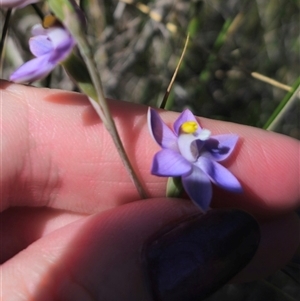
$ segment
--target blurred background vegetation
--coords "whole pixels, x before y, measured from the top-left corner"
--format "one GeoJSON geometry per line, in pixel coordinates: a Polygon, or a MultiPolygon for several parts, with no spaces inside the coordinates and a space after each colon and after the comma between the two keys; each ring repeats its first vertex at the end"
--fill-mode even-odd
{"type": "MultiPolygon", "coordinates": [[[[190,42],[170,96],[169,108],[180,112],[185,107],[191,108],[195,114],[206,117],[230,121],[259,127],[263,126],[294,83],[300,80],[300,21],[299,17],[300,3],[296,0],[275,0],[271,1],[235,0],[224,1],[218,0],[205,1],[189,0],[160,0],[139,2],[131,0],[84,0],[81,4],[88,17],[88,34],[102,78],[105,90],[107,96],[127,101],[157,106],[161,103],[164,94],[178,62],[188,31],[190,35],[190,42]],[[274,86],[252,76],[253,72],[263,75],[282,84],[274,86]]],[[[32,57],[28,49],[28,42],[31,27],[41,21],[32,6],[13,12],[11,20],[2,73],[2,77],[7,78],[14,69],[32,57]]],[[[299,112],[299,98],[286,113],[277,131],[299,139],[300,135],[299,112]]],[[[62,69],[57,69],[50,79],[40,84],[63,89],[75,89],[62,69]]],[[[45,3],[37,4],[45,13],[45,3]]]]}
{"type": "MultiPolygon", "coordinates": [[[[300,83],[300,2],[296,0],[230,0],[226,1],[216,0],[205,1],[195,0],[155,0],[151,1],[115,0],[85,0],[80,3],[86,13],[88,20],[87,34],[94,51],[107,97],[159,107],[178,62],[188,33],[190,33],[190,41],[169,98],[168,108],[177,111],[181,111],[188,106],[195,114],[206,117],[262,127],[293,86],[300,83]],[[257,78],[262,75],[266,77],[266,81],[257,78]]],[[[211,301],[225,301],[300,300],[300,255],[297,256],[283,269],[266,279],[252,283],[226,286],[207,299],[211,301]]],[[[32,57],[28,48],[31,27],[41,21],[36,9],[47,12],[47,4],[39,3],[35,8],[32,6],[12,12],[9,29],[2,61],[1,78],[8,78],[12,71],[32,57]]],[[[295,138],[300,139],[300,103],[297,97],[275,130],[295,138]]],[[[61,68],[57,68],[48,78],[33,85],[73,90],[74,86],[61,68]]],[[[1,20],[5,19],[6,11],[1,10],[1,20]]]]}

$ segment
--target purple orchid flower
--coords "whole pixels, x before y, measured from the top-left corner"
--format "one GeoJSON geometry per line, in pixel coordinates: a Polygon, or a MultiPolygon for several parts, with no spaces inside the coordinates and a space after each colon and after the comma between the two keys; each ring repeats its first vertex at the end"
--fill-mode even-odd
{"type": "Polygon", "coordinates": [[[230,191],[238,193],[243,191],[241,185],[234,175],[217,162],[222,161],[229,157],[233,150],[238,140],[238,136],[233,134],[211,136],[210,131],[201,128],[193,114],[188,110],[183,111],[173,125],[174,132],[163,122],[159,115],[155,110],[150,108],[148,112],[148,124],[151,134],[156,142],[161,146],[162,150],[155,154],[152,165],[151,173],[158,176],[169,177],[176,177],[181,176],[183,186],[186,192],[194,203],[205,212],[209,207],[212,196],[212,182],[218,186],[230,191]]]}
{"type": "Polygon", "coordinates": [[[33,37],[29,41],[30,51],[37,57],[25,63],[10,76],[10,80],[17,83],[32,82],[42,78],[49,74],[59,63],[66,59],[71,52],[75,44],[75,42],[68,30],[59,25],[47,28],[45,28],[39,24],[33,27],[32,31],[33,37]]]}
{"type": "Polygon", "coordinates": [[[26,6],[27,5],[37,2],[41,0],[1,0],[0,3],[2,8],[22,8],[26,6]]]}

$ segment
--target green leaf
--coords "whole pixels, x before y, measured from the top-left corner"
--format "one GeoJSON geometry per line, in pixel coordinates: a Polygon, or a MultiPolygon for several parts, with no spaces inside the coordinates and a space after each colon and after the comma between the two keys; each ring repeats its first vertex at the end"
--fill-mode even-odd
{"type": "Polygon", "coordinates": [[[182,184],[181,177],[169,177],[168,180],[166,190],[166,195],[167,197],[171,197],[175,198],[176,197],[180,197],[181,195],[184,190],[182,184]]]}
{"type": "Polygon", "coordinates": [[[299,100],[300,86],[300,77],[298,77],[291,90],[285,96],[266,123],[263,127],[263,129],[269,130],[273,131],[282,119],[285,113],[298,98],[299,100]]]}
{"type": "Polygon", "coordinates": [[[105,127],[111,136],[117,150],[129,175],[136,187],[141,199],[148,197],[125,151],[122,141],[120,137],[106,100],[102,86],[101,78],[95,63],[92,50],[90,46],[80,19],[79,13],[73,2],[69,0],[48,0],[49,6],[56,16],[69,31],[75,40],[79,50],[89,74],[81,76],[78,73],[78,66],[72,66],[72,60],[77,59],[73,57],[64,63],[67,69],[69,67],[69,73],[74,79],[77,78],[79,79],[78,85],[82,91],[87,95],[92,105],[101,119],[105,127]]]}
{"type": "Polygon", "coordinates": [[[72,80],[79,86],[80,90],[88,96],[93,99],[97,99],[97,96],[96,91],[93,84],[86,66],[82,59],[77,56],[73,53],[72,53],[65,61],[61,63],[64,68],[72,80]]]}
{"type": "Polygon", "coordinates": [[[70,2],[66,0],[49,0],[47,1],[48,3],[50,8],[55,14],[57,18],[61,21],[63,21],[64,17],[65,17],[66,9],[72,9],[70,2]]]}

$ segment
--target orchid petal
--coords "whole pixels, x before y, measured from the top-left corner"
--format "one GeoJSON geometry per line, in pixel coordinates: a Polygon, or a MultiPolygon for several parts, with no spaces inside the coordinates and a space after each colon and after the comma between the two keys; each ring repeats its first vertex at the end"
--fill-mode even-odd
{"type": "Polygon", "coordinates": [[[209,207],[211,201],[212,195],[212,186],[209,178],[202,170],[195,166],[193,166],[193,170],[192,173],[182,177],[182,183],[184,188],[186,192],[194,203],[198,206],[204,211],[206,211],[209,207]]]}
{"type": "Polygon", "coordinates": [[[49,31],[50,30],[45,28],[41,25],[43,24],[37,24],[33,26],[31,30],[31,34],[34,36],[43,35],[47,35],[49,31]]]}
{"type": "Polygon", "coordinates": [[[228,135],[217,135],[213,136],[205,142],[205,144],[202,151],[206,150],[205,153],[205,157],[210,158],[218,162],[226,159],[230,156],[234,149],[239,138],[238,135],[230,134],[226,134],[228,135]]]}
{"type": "Polygon", "coordinates": [[[52,42],[53,44],[53,48],[67,48],[65,47],[73,43],[73,40],[69,32],[65,29],[61,27],[52,27],[54,28],[50,28],[47,35],[52,42]]]}
{"type": "Polygon", "coordinates": [[[187,109],[182,112],[174,123],[173,127],[176,134],[179,136],[180,132],[180,128],[183,123],[189,121],[195,121],[198,125],[199,126],[197,132],[198,132],[200,128],[201,131],[201,128],[192,112],[189,110],[187,109]]]}
{"type": "Polygon", "coordinates": [[[176,136],[170,129],[162,120],[157,112],[153,109],[149,108],[147,117],[148,125],[149,130],[154,140],[163,148],[175,150],[175,151],[178,150],[177,143],[177,138],[176,136]]]}
{"type": "Polygon", "coordinates": [[[166,149],[164,149],[160,151],[154,156],[152,165],[151,172],[154,175],[170,177],[174,177],[178,176],[185,175],[191,172],[192,168],[192,165],[186,160],[177,152],[172,150],[166,149]]]}
{"type": "Polygon", "coordinates": [[[156,141],[163,149],[154,156],[152,168],[152,174],[162,176],[176,177],[181,175],[183,187],[193,202],[205,211],[208,209],[212,196],[212,187],[211,182],[221,187],[234,192],[242,192],[242,188],[240,183],[231,172],[217,162],[224,160],[231,154],[238,140],[238,135],[226,135],[210,136],[210,131],[201,128],[193,114],[188,110],[183,111],[175,122],[173,127],[175,134],[170,130],[154,110],[149,109],[148,114],[148,124],[151,134],[156,141]],[[194,125],[196,121],[198,128],[194,125]]]}
{"type": "Polygon", "coordinates": [[[218,186],[223,188],[232,192],[240,193],[243,191],[241,185],[234,175],[227,169],[223,166],[216,162],[204,157],[200,157],[195,165],[196,165],[208,175],[212,181],[214,183],[218,186]]]}
{"type": "Polygon", "coordinates": [[[75,44],[75,42],[68,30],[60,26],[56,26],[48,28],[44,28],[40,25],[35,25],[32,30],[34,37],[30,39],[30,50],[37,58],[26,63],[11,75],[10,79],[18,83],[25,82],[31,82],[39,79],[45,76],[54,69],[54,67],[63,61],[71,52],[75,44]]]}
{"type": "Polygon", "coordinates": [[[50,56],[46,55],[34,59],[29,61],[24,64],[18,69],[10,76],[10,80],[16,83],[29,82],[37,80],[45,76],[53,70],[55,66],[55,64],[49,62],[49,57],[50,56]]]}
{"type": "Polygon", "coordinates": [[[197,138],[191,134],[180,134],[177,141],[178,145],[178,147],[182,156],[187,160],[191,162],[195,162],[196,161],[199,154],[198,138],[197,138]]]}
{"type": "Polygon", "coordinates": [[[30,38],[29,43],[30,50],[34,56],[35,55],[37,57],[44,55],[52,51],[53,50],[53,46],[51,41],[46,37],[48,36],[40,35],[42,36],[38,36],[30,38]]]}
{"type": "Polygon", "coordinates": [[[55,27],[57,28],[52,28],[51,31],[49,30],[48,36],[51,41],[53,45],[54,50],[52,53],[51,58],[50,58],[52,62],[57,64],[64,60],[70,53],[74,47],[75,43],[73,39],[67,30],[63,29],[65,28],[55,27]]]}
{"type": "Polygon", "coordinates": [[[58,48],[52,52],[50,57],[49,60],[57,65],[66,59],[70,53],[73,47],[74,46],[70,47],[66,45],[65,46],[67,47],[63,48],[58,48]]]}
{"type": "Polygon", "coordinates": [[[208,140],[211,134],[211,131],[210,131],[206,129],[202,129],[201,131],[196,134],[197,139],[199,139],[203,141],[204,141],[208,140]]]}
{"type": "Polygon", "coordinates": [[[34,3],[40,1],[38,0],[1,0],[1,8],[22,8],[29,4],[34,3]]]}

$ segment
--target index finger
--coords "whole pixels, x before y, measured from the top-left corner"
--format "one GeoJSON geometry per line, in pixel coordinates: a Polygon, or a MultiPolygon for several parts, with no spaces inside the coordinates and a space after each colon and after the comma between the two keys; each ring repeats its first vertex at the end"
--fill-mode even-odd
{"type": "MultiPolygon", "coordinates": [[[[27,87],[4,83],[2,87],[2,159],[2,173],[1,177],[2,195],[2,209],[12,206],[45,206],[85,213],[93,213],[139,199],[139,197],[120,160],[109,135],[84,96],[76,93],[27,87]]],[[[224,165],[242,182],[244,194],[236,195],[216,189],[213,205],[223,207],[227,206],[245,209],[256,214],[269,214],[293,210],[299,206],[299,142],[288,137],[254,128],[230,123],[200,118],[201,125],[215,134],[236,133],[241,137],[235,153],[224,165]]],[[[160,149],[149,135],[146,123],[146,115],[147,107],[126,102],[110,101],[110,106],[126,150],[150,197],[162,197],[165,192],[166,178],[157,177],[150,174],[150,168],[153,155],[160,149]]],[[[177,113],[171,112],[161,112],[162,119],[171,124],[176,119],[177,113]]]]}

